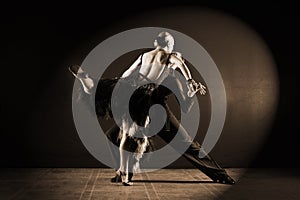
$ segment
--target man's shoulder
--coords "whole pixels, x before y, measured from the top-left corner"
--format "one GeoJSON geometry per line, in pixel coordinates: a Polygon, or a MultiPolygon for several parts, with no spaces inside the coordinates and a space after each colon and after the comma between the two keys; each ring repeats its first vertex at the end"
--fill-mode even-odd
{"type": "Polygon", "coordinates": [[[170,55],[171,58],[175,58],[180,60],[183,61],[183,58],[181,53],[179,52],[173,51],[170,55]]]}

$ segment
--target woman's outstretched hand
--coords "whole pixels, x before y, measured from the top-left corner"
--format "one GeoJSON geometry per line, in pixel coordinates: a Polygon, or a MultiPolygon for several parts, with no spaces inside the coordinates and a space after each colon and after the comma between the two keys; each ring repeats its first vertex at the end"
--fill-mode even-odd
{"type": "Polygon", "coordinates": [[[187,84],[188,88],[188,93],[186,94],[190,97],[193,97],[199,90],[199,92],[201,95],[205,95],[206,93],[206,87],[202,84],[200,82],[198,83],[196,82],[192,79],[190,79],[187,84]]]}

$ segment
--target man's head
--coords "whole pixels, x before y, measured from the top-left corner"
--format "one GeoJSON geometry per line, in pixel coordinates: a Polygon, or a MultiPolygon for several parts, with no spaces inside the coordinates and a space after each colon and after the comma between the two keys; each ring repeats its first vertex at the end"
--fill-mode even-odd
{"type": "Polygon", "coordinates": [[[157,47],[163,48],[167,50],[167,51],[171,53],[173,51],[174,43],[174,39],[172,35],[170,33],[166,32],[163,32],[159,33],[155,41],[154,42],[154,46],[157,47]]]}

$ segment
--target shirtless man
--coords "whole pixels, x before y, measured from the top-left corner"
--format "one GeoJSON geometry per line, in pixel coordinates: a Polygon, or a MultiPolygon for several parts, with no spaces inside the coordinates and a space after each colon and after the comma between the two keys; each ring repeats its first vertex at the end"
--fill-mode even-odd
{"type": "MultiPolygon", "coordinates": [[[[121,79],[130,79],[139,85],[145,85],[153,81],[156,85],[160,85],[170,74],[170,69],[174,70],[178,68],[185,78],[188,83],[189,92],[188,93],[191,98],[199,89],[202,96],[206,93],[204,84],[198,84],[192,80],[191,74],[179,53],[173,53],[174,39],[168,32],[161,32],[158,36],[154,43],[155,49],[151,51],[144,53],[138,57],[138,59],[122,74],[121,79]]],[[[138,166],[139,160],[143,153],[143,151],[136,152],[138,156],[135,161],[129,164],[131,158],[129,154],[126,150],[126,145],[130,146],[135,135],[138,130],[137,125],[144,126],[146,129],[150,120],[148,114],[148,110],[151,93],[154,91],[156,86],[153,85],[144,90],[146,94],[140,90],[140,97],[136,97],[135,109],[141,114],[132,114],[138,117],[133,119],[133,123],[129,124],[128,117],[123,117],[121,129],[122,129],[122,138],[120,144],[120,167],[117,173],[123,177],[123,185],[131,185],[128,168],[132,168],[137,171],[136,167],[128,165],[134,165],[138,166]],[[137,107],[138,102],[143,102],[137,107]]],[[[144,134],[144,139],[135,141],[140,143],[138,146],[145,151],[147,143],[147,136],[144,134]]],[[[118,91],[126,90],[127,84],[126,86],[118,91]]],[[[164,98],[162,95],[160,98],[164,98]]],[[[186,96],[187,94],[182,95],[186,96]]]]}
{"type": "Polygon", "coordinates": [[[178,68],[184,76],[188,82],[188,87],[191,93],[189,96],[191,97],[199,90],[200,94],[204,95],[207,92],[205,91],[206,87],[200,83],[197,83],[193,80],[190,72],[179,52],[173,52],[174,43],[174,39],[172,35],[167,32],[161,32],[158,36],[154,43],[155,49],[151,51],[145,53],[139,56],[139,58],[122,74],[121,78],[125,78],[133,74],[140,66],[139,73],[138,82],[144,84],[148,83],[148,80],[158,82],[158,81],[162,82],[165,77],[162,77],[165,66],[173,69],[174,70],[178,68]]]}

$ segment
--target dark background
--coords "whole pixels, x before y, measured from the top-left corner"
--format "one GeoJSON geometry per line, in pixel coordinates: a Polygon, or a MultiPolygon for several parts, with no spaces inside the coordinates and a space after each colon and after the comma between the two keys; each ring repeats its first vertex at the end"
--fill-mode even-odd
{"type": "MultiPolygon", "coordinates": [[[[117,2],[112,2],[107,5],[83,3],[62,3],[37,5],[37,3],[28,3],[9,5],[4,6],[1,15],[1,47],[3,55],[1,73],[2,90],[1,95],[1,134],[0,145],[1,167],[78,167],[101,166],[85,149],[77,135],[72,118],[71,103],[71,90],[73,83],[73,77],[65,71],[67,66],[80,63],[93,47],[100,42],[118,31],[112,25],[120,30],[126,30],[126,24],[122,23],[118,24],[119,21],[140,13],[166,7],[172,6],[179,7],[184,5],[165,1],[161,3],[155,3],[147,5],[143,3],[132,3],[124,2],[116,6],[117,2]],[[56,107],[64,107],[63,111],[56,107]],[[60,76],[65,73],[65,79],[60,76]]],[[[299,19],[299,11],[295,5],[286,2],[282,4],[277,3],[263,4],[259,3],[203,1],[196,4],[185,3],[190,6],[215,9],[232,15],[240,19],[252,27],[263,38],[270,49],[276,63],[279,76],[280,88],[280,97],[274,123],[271,128],[269,137],[260,152],[250,165],[256,167],[299,167],[298,161],[300,149],[298,142],[298,121],[299,107],[298,80],[299,19]]]]}

